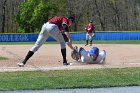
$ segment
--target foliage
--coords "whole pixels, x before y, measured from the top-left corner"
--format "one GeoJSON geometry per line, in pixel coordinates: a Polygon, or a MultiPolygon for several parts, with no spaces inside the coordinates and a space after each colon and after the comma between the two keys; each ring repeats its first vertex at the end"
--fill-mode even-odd
{"type": "MultiPolygon", "coordinates": [[[[54,0],[27,0],[27,2],[21,3],[20,6],[20,11],[16,18],[20,28],[20,31],[24,32],[23,31],[27,33],[28,31],[28,33],[31,32],[35,32],[35,31],[40,29],[42,24],[46,22],[49,18],[54,16],[59,11],[59,7],[58,9],[59,6],[56,5],[59,3],[54,0]],[[24,30],[21,30],[22,29],[24,30]]],[[[58,0],[63,6],[64,1],[65,0],[58,0]]]]}
{"type": "Polygon", "coordinates": [[[0,0],[0,6],[3,6],[0,11],[1,20],[0,24],[0,32],[3,33],[13,33],[17,32],[17,27],[21,28],[18,28],[18,32],[32,32],[39,31],[41,27],[42,24],[50,18],[54,16],[64,15],[64,16],[68,14],[73,14],[75,17],[75,23],[72,28],[75,31],[84,31],[84,26],[88,23],[89,19],[93,19],[93,22],[95,26],[95,30],[98,31],[128,31],[126,30],[133,31],[140,30],[140,0],[0,0]],[[16,17],[17,23],[15,22],[14,18],[17,13],[19,14],[16,17]],[[27,2],[21,4],[19,7],[19,3],[25,1],[27,2]]]}
{"type": "Polygon", "coordinates": [[[109,0],[105,2],[107,2],[107,4],[108,4],[113,7],[114,7],[116,0],[109,0]]]}

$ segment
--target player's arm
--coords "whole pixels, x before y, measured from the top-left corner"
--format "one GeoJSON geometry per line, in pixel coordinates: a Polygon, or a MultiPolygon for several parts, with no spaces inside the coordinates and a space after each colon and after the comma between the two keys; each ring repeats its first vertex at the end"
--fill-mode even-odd
{"type": "Polygon", "coordinates": [[[72,42],[69,32],[68,26],[65,24],[63,24],[63,28],[67,39],[64,38],[66,42],[67,46],[68,45],[73,51],[74,49],[72,45],[72,42]]]}
{"type": "Polygon", "coordinates": [[[93,37],[95,37],[95,28],[93,24],[93,37]]]}
{"type": "Polygon", "coordinates": [[[88,33],[88,25],[87,26],[86,24],[85,29],[88,33]]]}

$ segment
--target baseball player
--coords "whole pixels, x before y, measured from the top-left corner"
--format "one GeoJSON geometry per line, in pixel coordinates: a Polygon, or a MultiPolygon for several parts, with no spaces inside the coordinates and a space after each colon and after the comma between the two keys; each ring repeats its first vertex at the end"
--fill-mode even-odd
{"type": "MultiPolygon", "coordinates": [[[[79,50],[79,55],[76,54],[78,53],[74,54],[73,54],[72,58],[75,60],[86,63],[90,64],[94,64],[101,63],[105,62],[106,55],[106,51],[104,50],[103,50],[99,52],[99,49],[97,47],[93,47],[89,50],[91,51],[86,51],[85,49],[81,47],[79,50]],[[79,60],[78,58],[79,56],[79,60]]],[[[78,47],[76,50],[78,51],[78,47]]]]}
{"type": "Polygon", "coordinates": [[[89,45],[88,44],[89,39],[90,41],[90,46],[92,46],[92,37],[96,36],[95,35],[95,28],[93,24],[92,25],[92,21],[90,21],[89,24],[88,23],[85,27],[86,32],[87,30],[86,37],[86,45],[85,46],[89,45]]]}
{"type": "Polygon", "coordinates": [[[48,20],[48,22],[44,23],[42,27],[41,31],[34,46],[30,49],[25,58],[22,62],[18,63],[19,68],[20,67],[24,67],[24,66],[29,59],[42,45],[44,42],[45,44],[45,42],[49,36],[49,35],[53,37],[54,39],[60,43],[61,48],[61,52],[63,59],[63,65],[68,65],[66,58],[66,47],[65,42],[73,51],[74,49],[72,45],[72,40],[71,40],[68,27],[71,26],[74,20],[74,17],[71,16],[67,17],[61,16],[57,16],[59,17],[50,18],[52,19],[48,20]]]}

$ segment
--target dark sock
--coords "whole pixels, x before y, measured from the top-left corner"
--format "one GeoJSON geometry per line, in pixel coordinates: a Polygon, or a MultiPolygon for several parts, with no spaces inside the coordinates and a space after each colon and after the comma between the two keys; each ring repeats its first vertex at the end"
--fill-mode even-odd
{"type": "Polygon", "coordinates": [[[92,44],[92,40],[91,39],[90,44],[92,44]]]}
{"type": "Polygon", "coordinates": [[[61,49],[61,53],[63,58],[63,63],[67,63],[66,56],[66,47],[65,49],[61,49]]]}
{"type": "Polygon", "coordinates": [[[88,40],[86,40],[86,45],[88,45],[88,40]]]}
{"type": "Polygon", "coordinates": [[[26,63],[30,57],[35,53],[31,51],[29,51],[26,56],[23,62],[23,64],[27,64],[26,63]]]}

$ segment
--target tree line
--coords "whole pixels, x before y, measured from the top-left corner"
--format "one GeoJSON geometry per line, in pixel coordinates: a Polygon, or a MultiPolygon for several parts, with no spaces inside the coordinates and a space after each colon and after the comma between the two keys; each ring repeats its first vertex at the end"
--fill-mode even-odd
{"type": "Polygon", "coordinates": [[[75,22],[73,26],[70,29],[75,32],[78,31],[84,31],[84,26],[90,21],[88,20],[92,20],[95,27],[96,31],[135,31],[140,30],[140,1],[138,0],[0,0],[0,33],[32,33],[39,32],[43,23],[48,21],[47,20],[50,18],[57,16],[64,16],[73,15],[75,18],[75,22]]]}

